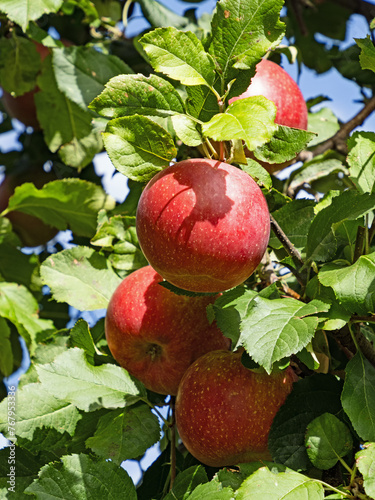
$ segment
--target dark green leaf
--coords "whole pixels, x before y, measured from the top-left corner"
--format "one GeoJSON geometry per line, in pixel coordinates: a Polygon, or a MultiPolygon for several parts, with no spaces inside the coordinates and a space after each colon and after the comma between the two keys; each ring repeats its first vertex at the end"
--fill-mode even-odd
{"type": "Polygon", "coordinates": [[[363,449],[356,454],[356,465],[358,469],[363,476],[364,482],[364,487],[366,494],[375,498],[375,443],[366,443],[363,449]]]}
{"type": "Polygon", "coordinates": [[[12,374],[13,368],[13,357],[12,346],[10,341],[10,337],[11,331],[5,319],[0,316],[0,373],[6,377],[12,374]]]}
{"type": "Polygon", "coordinates": [[[375,71],[375,48],[373,42],[368,34],[367,37],[363,39],[355,39],[356,43],[360,47],[361,51],[360,58],[360,62],[362,69],[367,69],[375,71]]]}
{"type": "Polygon", "coordinates": [[[341,398],[343,407],[357,433],[362,439],[370,441],[375,441],[375,369],[359,350],[352,359],[348,363],[346,369],[346,376],[341,398]]]}
{"type": "Polygon", "coordinates": [[[310,132],[314,132],[318,136],[313,137],[309,143],[309,147],[313,147],[318,144],[323,142],[331,137],[339,130],[340,126],[337,118],[334,114],[330,108],[323,108],[313,113],[309,113],[308,118],[308,128],[310,132]]]}
{"type": "Polygon", "coordinates": [[[294,384],[292,393],[288,396],[284,404],[276,415],[272,424],[268,444],[274,460],[287,466],[301,470],[307,470],[311,465],[305,447],[305,434],[307,425],[315,418],[326,412],[336,415],[342,410],[340,399],[341,389],[341,384],[334,376],[330,375],[317,374],[298,381],[294,384]]]}
{"type": "Polygon", "coordinates": [[[21,2],[14,2],[14,0],[1,0],[0,6],[0,10],[6,13],[12,21],[21,26],[22,30],[25,32],[30,22],[38,19],[43,15],[49,13],[57,12],[64,0],[24,0],[21,2]]]}
{"type": "Polygon", "coordinates": [[[279,126],[270,141],[254,150],[254,154],[257,159],[273,164],[276,163],[282,163],[294,159],[301,150],[305,148],[310,141],[314,138],[314,134],[307,131],[281,126],[279,126]]]}
{"type": "Polygon", "coordinates": [[[165,498],[165,500],[185,500],[198,485],[203,484],[208,482],[207,473],[202,465],[196,465],[198,466],[193,466],[179,473],[177,476],[172,489],[169,493],[165,498]]]}
{"type": "Polygon", "coordinates": [[[153,0],[138,0],[139,5],[140,4],[143,14],[152,27],[156,28],[159,27],[168,27],[173,26],[177,28],[183,28],[189,23],[189,19],[185,17],[179,15],[157,1],[153,0]]]}
{"type": "Polygon", "coordinates": [[[343,457],[349,453],[353,446],[353,440],[350,432],[347,426],[331,413],[324,413],[308,424],[306,435],[306,443],[307,453],[313,465],[319,469],[327,470],[333,467],[341,457],[343,457]]]}

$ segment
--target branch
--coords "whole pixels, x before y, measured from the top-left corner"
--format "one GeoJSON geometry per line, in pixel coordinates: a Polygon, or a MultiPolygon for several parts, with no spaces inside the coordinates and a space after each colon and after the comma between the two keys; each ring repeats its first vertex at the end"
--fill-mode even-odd
{"type": "Polygon", "coordinates": [[[298,262],[301,266],[305,265],[300,254],[298,251],[290,241],[273,216],[270,214],[271,227],[276,236],[282,244],[285,249],[292,259],[298,262]]]}
{"type": "MultiPolygon", "coordinates": [[[[343,328],[335,332],[336,333],[332,332],[335,338],[347,352],[347,357],[350,358],[353,356],[357,349],[353,340],[350,333],[349,326],[345,325],[343,328]]],[[[359,328],[355,331],[355,339],[362,353],[371,364],[375,367],[375,353],[374,349],[372,345],[361,332],[359,328]]]]}

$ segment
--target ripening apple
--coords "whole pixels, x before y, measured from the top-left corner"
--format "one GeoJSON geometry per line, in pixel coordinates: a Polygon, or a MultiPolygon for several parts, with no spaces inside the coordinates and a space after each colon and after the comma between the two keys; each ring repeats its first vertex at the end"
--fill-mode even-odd
{"type": "Polygon", "coordinates": [[[270,231],[270,218],[267,203],[260,188],[248,174],[234,166],[221,162],[205,158],[184,160],[169,167],[154,176],[143,191],[138,204],[136,216],[136,228],[140,245],[148,262],[163,278],[180,288],[198,292],[219,292],[236,286],[245,281],[253,272],[259,264],[268,244],[270,231]]]}
{"type": "Polygon", "coordinates": [[[202,463],[215,467],[229,466],[252,461],[271,459],[268,447],[268,437],[272,422],[277,412],[292,389],[293,383],[297,378],[290,366],[285,371],[268,374],[264,371],[253,371],[244,367],[241,361],[242,352],[234,352],[217,350],[200,357],[186,371],[181,381],[177,394],[175,412],[177,428],[182,441],[189,452],[202,463]]]}
{"type": "MultiPolygon", "coordinates": [[[[24,246],[33,247],[43,245],[53,238],[59,231],[55,228],[46,224],[40,219],[34,216],[18,211],[11,211],[5,216],[10,220],[14,232],[18,234],[24,246]]],[[[31,182],[39,189],[48,182],[56,179],[56,176],[51,172],[47,172],[38,166],[34,166],[20,173],[12,173],[6,174],[0,185],[0,213],[4,211],[8,206],[9,200],[16,188],[26,182],[31,182]]]]}
{"type": "Polygon", "coordinates": [[[126,369],[149,389],[158,393],[175,395],[182,376],[191,363],[200,356],[213,349],[229,349],[230,341],[225,337],[214,323],[210,324],[207,318],[206,308],[217,298],[213,296],[198,296],[192,297],[177,295],[159,284],[163,278],[150,266],[146,266],[133,272],[122,281],[115,291],[109,303],[105,320],[105,333],[110,351],[119,364],[126,369]]]}
{"type": "MultiPolygon", "coordinates": [[[[306,130],[308,125],[308,112],[306,104],[298,85],[282,67],[275,63],[264,58],[256,67],[256,73],[246,91],[240,95],[230,99],[229,104],[239,99],[259,95],[261,95],[274,102],[277,110],[276,114],[275,123],[285,126],[306,130]]],[[[260,163],[271,173],[286,167],[291,164],[291,161],[280,164],[271,164],[260,161],[254,158],[260,163]]],[[[252,157],[251,153],[247,152],[247,154],[252,157]]]]}

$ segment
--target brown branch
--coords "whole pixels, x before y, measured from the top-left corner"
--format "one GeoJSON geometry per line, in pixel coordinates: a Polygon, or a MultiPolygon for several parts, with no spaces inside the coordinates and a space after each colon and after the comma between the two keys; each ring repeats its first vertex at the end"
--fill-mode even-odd
{"type": "Polygon", "coordinates": [[[276,236],[282,244],[285,249],[292,259],[302,266],[305,265],[300,254],[298,251],[290,241],[273,216],[270,214],[271,227],[276,236]]]}

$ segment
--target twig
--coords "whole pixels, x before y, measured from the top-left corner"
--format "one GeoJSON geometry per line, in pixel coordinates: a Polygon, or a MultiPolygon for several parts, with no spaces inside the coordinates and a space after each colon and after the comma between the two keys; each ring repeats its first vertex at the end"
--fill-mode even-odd
{"type": "MultiPolygon", "coordinates": [[[[344,349],[349,360],[354,354],[357,351],[355,343],[352,337],[350,332],[349,325],[345,325],[342,329],[339,330],[334,333],[335,338],[344,349]]],[[[374,349],[372,345],[361,332],[357,327],[355,335],[355,340],[359,348],[362,353],[371,364],[375,367],[375,353],[374,349]]]]}
{"type": "Polygon", "coordinates": [[[276,236],[282,244],[285,249],[290,256],[302,266],[305,265],[300,254],[298,251],[290,241],[273,216],[270,214],[271,227],[276,236]]]}

